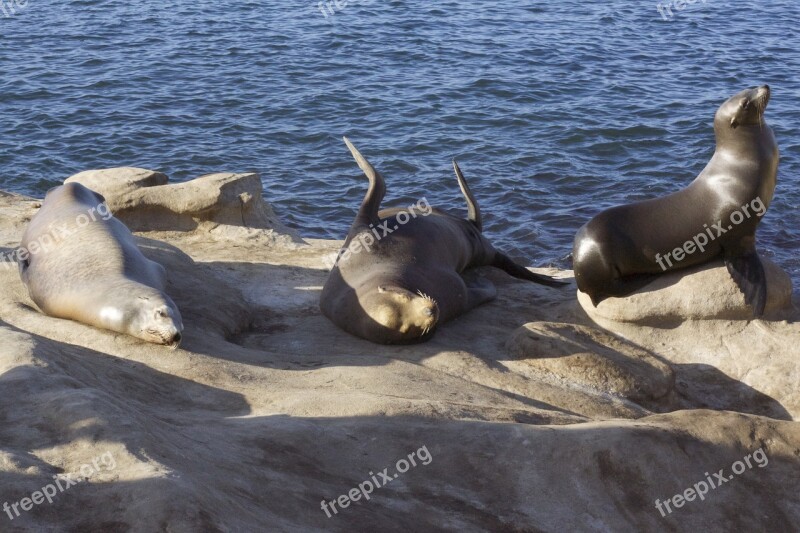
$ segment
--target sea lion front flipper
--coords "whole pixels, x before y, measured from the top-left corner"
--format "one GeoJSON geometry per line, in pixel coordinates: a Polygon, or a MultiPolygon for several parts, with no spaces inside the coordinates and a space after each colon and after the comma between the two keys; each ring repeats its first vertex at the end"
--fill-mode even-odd
{"type": "Polygon", "coordinates": [[[569,283],[557,280],[549,276],[542,275],[531,272],[526,268],[516,263],[507,256],[499,252],[496,252],[494,261],[491,266],[502,269],[510,275],[514,277],[553,287],[562,287],[570,284],[569,283]]]}
{"type": "Polygon", "coordinates": [[[453,159],[453,165],[460,188],[466,200],[468,208],[468,220],[472,222],[476,226],[479,231],[482,231],[482,219],[480,209],[462,173],[460,168],[455,159],[453,159]]]}
{"type": "Polygon", "coordinates": [[[767,287],[765,271],[756,251],[754,250],[741,255],[726,255],[725,262],[728,271],[744,295],[746,304],[753,306],[754,316],[759,317],[763,315],[765,309],[767,296],[767,287]]]}
{"type": "Polygon", "coordinates": [[[494,300],[498,294],[495,286],[490,280],[468,272],[461,276],[467,288],[467,310],[470,310],[484,303],[494,300]]]}
{"type": "Polygon", "coordinates": [[[15,257],[17,261],[20,275],[24,283],[26,279],[25,275],[27,271],[30,266],[31,262],[31,258],[30,253],[26,253],[24,258],[21,256],[24,254],[20,254],[20,250],[19,249],[15,251],[14,257],[15,257]]]}
{"type": "Polygon", "coordinates": [[[378,211],[386,192],[385,181],[383,177],[368,161],[349,140],[347,137],[342,137],[344,141],[357,163],[369,180],[369,187],[355,220],[353,227],[362,226],[379,225],[378,211]]]}

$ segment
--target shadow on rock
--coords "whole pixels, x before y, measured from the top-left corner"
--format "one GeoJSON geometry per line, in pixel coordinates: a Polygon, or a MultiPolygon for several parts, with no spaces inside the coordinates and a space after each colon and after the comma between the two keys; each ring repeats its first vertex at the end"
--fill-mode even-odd
{"type": "Polygon", "coordinates": [[[792,420],[791,414],[778,401],[737,380],[729,377],[713,366],[693,364],[674,364],[652,351],[604,330],[576,324],[546,322],[528,323],[513,333],[506,346],[510,354],[519,359],[510,367],[524,374],[542,381],[559,380],[625,398],[655,412],[665,412],[681,409],[709,408],[734,411],[765,416],[781,420],[792,420]]]}
{"type": "MultiPolygon", "coordinates": [[[[81,482],[57,496],[52,504],[46,502],[14,519],[13,525],[37,530],[58,525],[63,531],[81,529],[127,530],[114,514],[104,511],[117,505],[144,515],[151,498],[169,497],[183,508],[191,505],[191,495],[180,490],[181,486],[161,480],[120,483],[120,479],[132,480],[153,477],[172,477],[169,456],[174,454],[192,462],[190,451],[204,447],[203,439],[221,437],[194,435],[190,427],[213,426],[225,418],[249,415],[251,407],[242,395],[156,370],[144,364],[34,335],[0,321],[0,337],[6,348],[0,359],[0,463],[4,465],[0,474],[0,502],[15,503],[54,481],[53,476],[67,474],[81,482]],[[90,465],[103,454],[114,460],[92,472],[91,483],[83,483],[81,465],[90,465]]],[[[5,523],[7,516],[0,513],[0,523],[5,523]]],[[[191,516],[186,516],[182,521],[192,523],[191,516]]],[[[197,506],[198,516],[204,512],[197,506]]],[[[131,515],[129,523],[137,523],[131,515]]]]}
{"type": "MultiPolygon", "coordinates": [[[[118,467],[119,480],[74,487],[52,506],[40,506],[24,518],[40,527],[57,524],[66,530],[95,530],[100,526],[149,530],[249,531],[258,529],[348,531],[356,530],[431,531],[444,528],[468,531],[516,531],[589,530],[601,520],[608,530],[660,530],[672,526],[678,529],[782,530],[799,519],[800,498],[793,488],[800,470],[795,454],[799,433],[793,425],[739,414],[698,411],[653,416],[643,420],[580,424],[562,428],[409,417],[293,417],[284,415],[190,421],[174,427],[161,440],[151,439],[142,449],[144,456],[157,459],[164,471],[144,477],[132,475],[141,465],[135,462],[118,467]],[[721,468],[729,481],[662,517],[655,504],[682,493],[721,468]],[[760,449],[764,452],[768,464],[754,464],[734,477],[731,465],[760,449]],[[196,441],[189,454],[182,446],[184,440],[196,441]]],[[[14,482],[33,487],[48,480],[22,473],[14,482]]],[[[16,500],[17,492],[3,495],[16,500]]]]}

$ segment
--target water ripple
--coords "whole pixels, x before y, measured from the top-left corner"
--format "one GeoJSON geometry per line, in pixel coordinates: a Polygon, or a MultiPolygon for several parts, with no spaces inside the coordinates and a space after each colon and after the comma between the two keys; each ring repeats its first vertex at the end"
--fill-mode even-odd
{"type": "Polygon", "coordinates": [[[217,170],[261,172],[266,195],[284,219],[307,236],[343,237],[366,188],[365,181],[340,140],[348,134],[389,179],[387,203],[413,201],[423,196],[440,206],[464,212],[450,164],[452,156],[459,160],[487,216],[486,233],[502,247],[531,263],[565,265],[575,230],[601,208],[668,193],[686,185],[703,168],[713,150],[712,117],[722,99],[746,86],[769,82],[775,92],[768,114],[782,150],[778,190],[758,236],[761,249],[800,279],[797,229],[800,225],[800,107],[799,54],[791,44],[800,26],[800,4],[787,0],[747,4],[726,0],[693,4],[666,22],[651,2],[563,0],[559,2],[463,1],[351,2],[333,15],[323,16],[316,3],[269,3],[241,0],[147,3],[118,0],[36,0],[10,18],[0,18],[0,161],[3,171],[0,187],[38,196],[71,174],[89,168],[135,165],[159,169],[179,181],[217,170]]]}

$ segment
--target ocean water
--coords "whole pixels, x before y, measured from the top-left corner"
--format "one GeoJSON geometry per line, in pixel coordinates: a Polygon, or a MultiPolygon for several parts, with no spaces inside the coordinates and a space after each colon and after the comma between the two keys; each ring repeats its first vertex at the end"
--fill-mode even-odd
{"type": "Polygon", "coordinates": [[[714,152],[712,118],[719,103],[745,87],[768,82],[774,93],[767,114],[782,152],[776,197],[759,230],[759,249],[800,280],[800,40],[800,4],[795,0],[695,0],[680,11],[671,3],[639,0],[351,1],[259,2],[248,0],[139,0],[26,0],[2,0],[0,19],[0,188],[38,196],[70,175],[91,168],[138,166],[161,170],[177,182],[215,171],[259,171],[267,198],[285,221],[308,237],[344,238],[367,183],[340,139],[347,134],[388,179],[387,206],[408,204],[424,197],[435,206],[466,213],[449,160],[457,157],[485,214],[485,233],[501,248],[529,264],[567,266],[574,233],[588,219],[605,207],[663,195],[689,184],[714,152]]]}

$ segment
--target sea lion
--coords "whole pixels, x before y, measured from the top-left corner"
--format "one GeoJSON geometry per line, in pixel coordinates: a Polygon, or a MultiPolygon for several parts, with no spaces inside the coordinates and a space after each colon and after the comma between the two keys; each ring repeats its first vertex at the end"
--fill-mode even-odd
{"type": "Polygon", "coordinates": [[[471,268],[490,265],[500,268],[515,277],[553,286],[565,285],[549,277],[532,273],[495,249],[483,236],[480,210],[457,163],[453,162],[457,180],[468,205],[468,219],[462,219],[421,203],[405,208],[379,209],[386,191],[384,178],[345,137],[345,142],[359,166],[369,179],[369,187],[339,257],[322,291],[320,305],[323,314],[342,329],[356,336],[381,344],[407,344],[425,341],[432,336],[437,325],[443,323],[495,298],[497,289],[488,280],[470,276],[465,279],[461,274],[471,268]]]}
{"type": "Polygon", "coordinates": [[[146,258],[135,244],[133,236],[126,226],[112,216],[102,196],[77,183],[69,183],[52,189],[48,192],[39,212],[34,216],[25,232],[17,254],[21,277],[32,299],[42,312],[53,317],[70,319],[100,328],[127,334],[149,342],[177,347],[181,341],[183,328],[181,316],[175,303],[163,292],[166,284],[165,270],[161,265],[146,258]]]}
{"type": "Polygon", "coordinates": [[[667,196],[612,208],[601,212],[578,231],[574,240],[573,263],[578,289],[590,296],[595,306],[607,297],[627,295],[645,285],[662,272],[704,263],[722,255],[729,272],[743,293],[747,304],[752,305],[755,317],[763,314],[767,294],[765,273],[755,248],[755,231],[772,198],[776,184],[779,152],[772,130],[763,119],[770,97],[770,87],[765,85],[742,91],[729,99],[717,110],[714,122],[716,150],[708,164],[692,183],[685,188],[667,196]]]}

